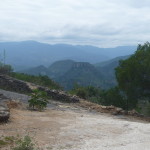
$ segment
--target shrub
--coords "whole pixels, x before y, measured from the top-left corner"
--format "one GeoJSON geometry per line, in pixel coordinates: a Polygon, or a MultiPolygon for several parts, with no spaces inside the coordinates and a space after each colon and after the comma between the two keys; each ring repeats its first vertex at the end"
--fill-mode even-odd
{"type": "Polygon", "coordinates": [[[102,102],[101,100],[102,105],[106,105],[107,106],[112,105],[118,107],[120,107],[124,109],[127,109],[127,103],[125,99],[120,91],[118,87],[113,87],[115,88],[112,88],[106,91],[103,91],[102,96],[101,94],[102,102]]]}
{"type": "Polygon", "coordinates": [[[29,101],[28,99],[29,107],[29,108],[34,109],[32,110],[36,109],[40,111],[41,111],[45,108],[47,107],[48,102],[47,97],[48,99],[47,94],[47,93],[43,91],[41,91],[37,89],[35,89],[31,95],[31,99],[29,101]]]}

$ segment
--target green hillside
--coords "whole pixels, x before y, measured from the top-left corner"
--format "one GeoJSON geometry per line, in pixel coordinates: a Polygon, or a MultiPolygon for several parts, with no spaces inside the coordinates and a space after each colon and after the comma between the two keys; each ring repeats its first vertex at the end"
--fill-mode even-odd
{"type": "Polygon", "coordinates": [[[113,87],[117,84],[115,74],[115,69],[119,64],[119,60],[127,59],[130,56],[121,56],[123,57],[118,57],[105,62],[92,65],[92,64],[85,62],[76,62],[72,60],[64,60],[58,61],[54,63],[50,66],[48,67],[40,66],[28,69],[20,72],[25,73],[32,75],[46,75],[63,86],[65,89],[69,89],[73,88],[74,84],[76,84],[76,83],[82,86],[91,86],[100,87],[104,89],[107,89],[113,87]]]}
{"type": "Polygon", "coordinates": [[[74,63],[70,70],[67,72],[62,76],[55,80],[58,82],[66,89],[70,89],[73,88],[74,84],[76,84],[84,86],[92,85],[93,86],[100,87],[102,83],[103,77],[99,71],[92,65],[90,63],[82,62],[78,62],[74,63]]]}
{"type": "Polygon", "coordinates": [[[48,76],[50,76],[52,78],[56,79],[63,75],[70,69],[71,69],[71,68],[75,62],[76,61],[70,60],[61,60],[63,61],[58,61],[54,63],[49,67],[47,69],[48,76]]]}

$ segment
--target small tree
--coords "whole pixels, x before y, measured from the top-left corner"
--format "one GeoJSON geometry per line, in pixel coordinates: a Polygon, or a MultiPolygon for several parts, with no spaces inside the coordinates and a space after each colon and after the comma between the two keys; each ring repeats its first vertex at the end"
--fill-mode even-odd
{"type": "Polygon", "coordinates": [[[32,110],[36,109],[40,111],[41,111],[45,108],[47,107],[48,102],[47,97],[48,99],[47,94],[47,93],[43,91],[41,91],[37,89],[35,89],[31,95],[31,99],[29,101],[28,99],[29,107],[29,108],[34,109],[32,110]]]}

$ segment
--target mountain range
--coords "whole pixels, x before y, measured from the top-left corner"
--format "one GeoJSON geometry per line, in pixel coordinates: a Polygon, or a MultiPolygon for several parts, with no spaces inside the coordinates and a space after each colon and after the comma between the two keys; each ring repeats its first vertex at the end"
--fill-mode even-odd
{"type": "Polygon", "coordinates": [[[41,65],[48,67],[48,66],[57,61],[62,60],[70,59],[71,60],[81,62],[88,62],[92,64],[101,62],[114,58],[118,56],[122,56],[126,55],[133,54],[136,49],[136,46],[124,46],[113,48],[101,48],[93,46],[87,45],[81,46],[83,45],[76,45],[58,44],[52,45],[45,43],[41,43],[34,41],[24,41],[20,42],[0,42],[0,55],[1,57],[0,62],[3,58],[3,53],[5,49],[5,61],[7,64],[11,64],[14,68],[15,70],[19,70],[26,69],[31,67],[35,67],[41,65]]]}

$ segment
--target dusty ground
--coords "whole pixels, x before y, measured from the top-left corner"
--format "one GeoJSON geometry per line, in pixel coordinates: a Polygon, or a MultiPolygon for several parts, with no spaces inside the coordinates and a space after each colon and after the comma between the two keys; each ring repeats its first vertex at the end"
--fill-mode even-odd
{"type": "MultiPolygon", "coordinates": [[[[23,137],[26,135],[33,137],[33,141],[37,143],[36,146],[38,146],[45,150],[107,150],[150,150],[150,124],[143,121],[139,121],[135,119],[123,116],[114,116],[94,111],[88,108],[90,107],[94,107],[94,110],[99,110],[99,106],[95,105],[94,106],[87,102],[82,102],[79,104],[65,104],[60,102],[50,101],[49,107],[46,111],[42,112],[38,112],[30,111],[26,109],[11,109],[11,117],[9,123],[0,125],[0,136],[16,136],[17,134],[23,137]]],[[[12,92],[0,90],[0,92],[6,96],[11,99],[18,100],[27,103],[29,96],[12,92]]]]}
{"type": "Polygon", "coordinates": [[[10,122],[6,124],[0,125],[0,136],[14,136],[18,134],[22,136],[29,134],[38,144],[41,147],[45,150],[49,149],[54,150],[150,150],[150,124],[142,122],[136,122],[125,120],[128,118],[122,117],[118,117],[100,113],[90,112],[79,107],[73,104],[68,104],[56,103],[52,102],[47,110],[43,112],[33,112],[23,109],[11,109],[11,117],[10,122]]]}

